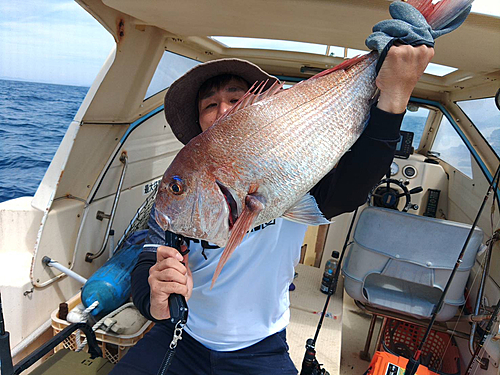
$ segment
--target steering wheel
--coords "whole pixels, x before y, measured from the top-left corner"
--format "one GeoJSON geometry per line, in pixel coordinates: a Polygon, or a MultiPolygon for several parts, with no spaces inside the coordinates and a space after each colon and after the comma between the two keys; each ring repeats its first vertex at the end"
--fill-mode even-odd
{"type": "Polygon", "coordinates": [[[388,172],[388,176],[380,181],[371,191],[368,196],[368,202],[370,206],[375,206],[398,210],[398,205],[401,198],[405,197],[405,207],[400,211],[406,212],[410,209],[418,210],[419,206],[411,203],[411,195],[422,192],[423,188],[419,186],[409,190],[404,182],[390,178],[390,174],[388,172]]]}

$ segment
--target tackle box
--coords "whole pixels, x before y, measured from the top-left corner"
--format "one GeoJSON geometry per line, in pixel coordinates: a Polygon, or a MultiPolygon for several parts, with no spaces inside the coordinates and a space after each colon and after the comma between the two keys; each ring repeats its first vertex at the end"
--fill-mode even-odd
{"type": "MultiPolygon", "coordinates": [[[[438,301],[461,251],[472,225],[415,215],[394,210],[368,206],[360,215],[349,250],[342,267],[345,291],[354,299],[371,306],[419,318],[430,318],[434,306],[438,301]]],[[[476,227],[471,237],[463,258],[445,298],[444,303],[437,316],[437,321],[446,321],[454,316],[458,307],[465,303],[464,291],[468,277],[483,239],[483,231],[476,227]]]]}

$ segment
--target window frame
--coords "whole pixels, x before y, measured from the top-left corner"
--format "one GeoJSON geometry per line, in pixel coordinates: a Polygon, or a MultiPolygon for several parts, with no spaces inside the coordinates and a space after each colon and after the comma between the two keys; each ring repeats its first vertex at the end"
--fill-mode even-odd
{"type": "MultiPolygon", "coordinates": [[[[469,140],[464,133],[460,128],[455,120],[448,110],[440,103],[436,101],[425,99],[410,97],[410,102],[427,105],[433,107],[437,108],[447,119],[455,130],[466,146],[482,172],[487,181],[491,184],[493,177],[486,166],[484,162],[469,140]]],[[[432,144],[437,133],[437,130],[433,137],[432,144]]],[[[497,191],[497,199],[500,199],[499,197],[498,188],[497,191]]],[[[454,101],[453,103],[459,108],[461,108],[454,101]]],[[[430,149],[430,145],[427,147],[425,147],[430,149]]]]}

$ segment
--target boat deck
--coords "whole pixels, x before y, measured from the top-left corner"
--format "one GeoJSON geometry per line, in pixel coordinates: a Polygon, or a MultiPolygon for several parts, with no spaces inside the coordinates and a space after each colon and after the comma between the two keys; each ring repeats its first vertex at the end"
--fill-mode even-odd
{"type": "MultiPolygon", "coordinates": [[[[316,344],[316,358],[324,369],[331,375],[358,375],[364,373],[368,367],[368,362],[361,360],[359,354],[364,347],[371,316],[356,306],[351,298],[343,292],[343,280],[341,276],[335,295],[330,298],[326,317],[323,322],[316,344]]],[[[305,352],[306,339],[314,337],[326,301],[327,295],[319,291],[323,270],[315,267],[299,264],[295,269],[298,275],[294,280],[295,290],[290,292],[291,320],[287,330],[287,339],[290,349],[290,355],[296,367],[300,371],[305,352]]],[[[76,304],[79,299],[76,295],[70,302],[71,306],[76,304]]],[[[43,368],[48,368],[49,363],[34,373],[44,373],[43,368]]],[[[374,336],[376,337],[380,324],[376,325],[374,336]]],[[[59,361],[55,359],[49,364],[52,365],[59,361]]],[[[373,353],[374,339],[370,353],[373,353]]]]}
{"type": "MultiPolygon", "coordinates": [[[[365,372],[369,363],[360,359],[359,353],[363,350],[370,321],[371,315],[364,312],[355,305],[353,300],[343,292],[342,278],[340,278],[336,293],[331,297],[328,308],[328,313],[323,322],[316,344],[316,357],[320,364],[332,375],[358,375],[365,372]]],[[[290,347],[290,355],[296,367],[300,370],[304,356],[306,340],[314,337],[327,296],[319,290],[323,271],[322,269],[300,264],[295,268],[298,275],[294,281],[296,289],[290,293],[291,313],[291,322],[287,329],[287,340],[290,347]]],[[[380,323],[378,322],[375,328],[374,339],[372,339],[372,354],[375,339],[380,323]]]]}

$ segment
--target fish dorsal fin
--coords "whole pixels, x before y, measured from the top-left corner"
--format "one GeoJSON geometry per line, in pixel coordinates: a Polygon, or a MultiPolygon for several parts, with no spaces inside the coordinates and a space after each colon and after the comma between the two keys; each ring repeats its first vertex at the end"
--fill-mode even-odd
{"type": "Polygon", "coordinates": [[[216,280],[220,274],[224,265],[236,248],[242,241],[248,231],[254,227],[254,222],[258,215],[265,207],[263,202],[263,198],[257,195],[250,194],[245,197],[245,206],[240,216],[236,221],[231,231],[230,237],[217,266],[212,279],[211,288],[213,287],[216,280]]]}
{"type": "Polygon", "coordinates": [[[254,83],[250,89],[236,102],[234,106],[221,116],[216,122],[221,122],[227,117],[234,113],[247,107],[257,102],[265,99],[275,94],[280,91],[284,84],[276,80],[270,88],[263,92],[264,87],[268,84],[268,80],[265,81],[262,81],[258,84],[254,83]]]}
{"type": "Polygon", "coordinates": [[[347,70],[359,62],[367,58],[369,56],[367,55],[360,55],[362,56],[357,56],[350,59],[346,60],[332,68],[323,71],[315,75],[308,79],[313,79],[317,78],[333,73],[334,71],[343,70],[347,70]]]}
{"type": "Polygon", "coordinates": [[[330,224],[331,222],[326,219],[323,214],[320,210],[317,204],[315,198],[311,194],[307,193],[293,206],[282,215],[282,217],[288,220],[308,225],[317,225],[330,224]]]}

